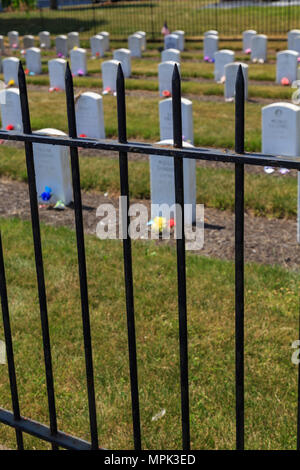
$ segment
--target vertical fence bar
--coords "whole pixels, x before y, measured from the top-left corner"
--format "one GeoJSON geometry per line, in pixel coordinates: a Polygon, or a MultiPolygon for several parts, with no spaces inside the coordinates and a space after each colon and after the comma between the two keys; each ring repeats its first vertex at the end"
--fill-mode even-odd
{"type": "MultiPolygon", "coordinates": [[[[14,417],[15,421],[20,419],[20,411],[17,385],[15,368],[13,347],[9,313],[9,312],[6,283],[4,260],[2,243],[1,230],[0,233],[0,292],[2,311],[4,331],[5,342],[7,359],[9,376],[11,394],[14,417]]],[[[23,437],[22,432],[15,429],[18,450],[24,450],[23,437]]]]}
{"type": "MultiPolygon", "coordinates": [[[[236,162],[235,167],[235,341],[236,393],[236,448],[241,451],[244,447],[244,164],[236,162]]],[[[242,66],[240,65],[238,70],[236,84],[235,109],[235,151],[240,154],[244,153],[244,116],[245,86],[242,66]]]]}
{"type": "MultiPolygon", "coordinates": [[[[123,211],[126,210],[126,214],[120,214],[125,223],[122,224],[123,230],[123,253],[124,265],[125,285],[128,335],[129,360],[130,372],[132,409],[133,423],[134,445],[136,450],[141,450],[141,444],[140,416],[139,401],[138,380],[137,363],[136,343],[134,301],[132,265],[131,243],[131,239],[127,229],[129,225],[129,193],[128,170],[128,156],[126,152],[119,152],[120,184],[121,196],[126,198],[126,207],[123,207],[123,211]]],[[[125,90],[124,77],[121,65],[119,63],[117,75],[117,103],[118,125],[118,134],[119,142],[123,143],[127,143],[126,116],[125,90]]]]}
{"type": "MultiPolygon", "coordinates": [[[[52,365],[51,349],[49,329],[46,294],[43,261],[39,217],[35,171],[33,153],[33,146],[31,142],[25,142],[25,148],[28,182],[30,202],[32,228],[33,234],[35,259],[41,320],[46,377],[51,434],[54,435],[57,433],[57,424],[54,385],[52,365]]],[[[23,126],[24,133],[28,134],[32,134],[31,127],[28,100],[26,83],[24,71],[20,61],[19,66],[18,75],[23,126]]],[[[58,446],[52,443],[52,449],[57,450],[58,446]]]]}
{"type": "MultiPolygon", "coordinates": [[[[298,365],[298,393],[297,416],[297,449],[299,452],[300,448],[300,362],[298,365]]],[[[300,310],[299,312],[299,342],[300,340],[300,310]]]]}
{"type": "MultiPolygon", "coordinates": [[[[79,275],[80,285],[83,332],[84,339],[85,357],[88,399],[89,407],[90,428],[92,449],[98,449],[98,437],[94,379],[93,364],[91,335],[88,293],[86,264],[82,210],[82,205],[80,185],[80,175],[78,153],[78,149],[74,147],[70,147],[73,190],[75,211],[75,218],[79,275]]],[[[67,62],[65,81],[69,135],[72,138],[77,138],[73,83],[71,71],[67,62]]]]}
{"type": "MultiPolygon", "coordinates": [[[[181,237],[176,237],[177,263],[178,295],[179,325],[180,359],[181,391],[182,434],[182,440],[183,450],[190,450],[190,433],[189,410],[189,393],[188,370],[188,342],[187,319],[186,294],[186,271],[185,248],[184,213],[184,189],[183,166],[183,161],[182,157],[176,157],[174,160],[175,193],[176,213],[179,206],[181,210],[181,221],[176,215],[176,222],[181,228],[181,237]]],[[[177,65],[175,63],[172,79],[172,101],[173,125],[174,147],[178,148],[182,148],[182,125],[181,102],[181,87],[180,76],[177,65]]]]}

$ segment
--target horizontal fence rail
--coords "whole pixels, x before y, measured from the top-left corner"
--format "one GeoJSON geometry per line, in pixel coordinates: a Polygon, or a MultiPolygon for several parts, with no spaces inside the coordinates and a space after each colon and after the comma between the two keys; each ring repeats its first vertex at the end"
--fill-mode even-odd
{"type": "MultiPolygon", "coordinates": [[[[274,166],[300,170],[300,158],[294,159],[256,153],[244,153],[245,108],[244,103],[244,79],[241,66],[238,71],[236,83],[235,112],[235,152],[225,152],[200,148],[182,149],[181,82],[178,69],[175,64],[172,83],[173,128],[174,146],[169,148],[127,141],[126,128],[126,108],[124,78],[120,64],[118,69],[117,88],[118,142],[77,137],[74,100],[73,79],[68,65],[66,72],[66,94],[69,137],[55,137],[32,133],[31,128],[25,75],[20,62],[19,69],[19,85],[24,133],[0,131],[0,139],[24,142],[27,168],[36,270],[40,308],[50,426],[24,418],[20,410],[13,350],[13,342],[10,327],[9,312],[2,241],[0,231],[0,291],[13,412],[0,408],[0,422],[15,429],[18,449],[23,449],[23,432],[51,443],[53,451],[61,448],[82,450],[89,449],[99,449],[92,346],[87,279],[78,152],[78,147],[117,152],[119,156],[120,182],[120,194],[127,197],[127,210],[129,205],[128,156],[130,152],[174,158],[174,178],[176,202],[181,211],[182,238],[176,240],[178,295],[178,307],[181,407],[182,449],[190,450],[188,339],[184,222],[183,158],[211,161],[220,161],[235,165],[235,382],[236,404],[236,449],[244,449],[244,314],[244,165],[274,166]],[[70,147],[71,166],[75,212],[75,218],[84,346],[91,443],[58,431],[57,426],[54,381],[51,359],[51,346],[49,330],[41,240],[33,152],[33,143],[48,144],[70,147]]],[[[134,449],[142,450],[142,435],[140,415],[134,299],[134,282],[132,268],[131,240],[129,235],[123,239],[123,252],[129,363],[134,449]]],[[[300,379],[299,373],[298,385],[297,448],[300,449],[300,405],[299,401],[300,379]]]]}

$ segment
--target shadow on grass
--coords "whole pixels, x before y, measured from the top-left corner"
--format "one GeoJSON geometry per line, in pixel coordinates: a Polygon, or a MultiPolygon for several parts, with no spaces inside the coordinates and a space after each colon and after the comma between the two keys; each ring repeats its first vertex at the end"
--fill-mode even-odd
{"type": "Polygon", "coordinates": [[[34,16],[12,17],[4,18],[0,18],[0,26],[1,34],[5,35],[12,30],[17,30],[21,36],[28,34],[36,35],[43,30],[48,30],[52,34],[65,34],[75,30],[80,32],[95,29],[100,29],[107,24],[107,21],[103,19],[96,19],[94,22],[92,17],[85,19],[78,17],[66,16],[62,11],[62,14],[56,13],[56,16],[51,17],[39,16],[39,13],[34,16]]]}

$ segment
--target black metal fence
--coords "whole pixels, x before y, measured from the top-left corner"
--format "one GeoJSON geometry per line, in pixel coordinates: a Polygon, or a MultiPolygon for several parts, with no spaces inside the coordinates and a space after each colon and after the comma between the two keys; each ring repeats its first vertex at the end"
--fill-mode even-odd
{"type": "Polygon", "coordinates": [[[5,34],[12,29],[16,29],[22,34],[36,34],[42,30],[49,30],[51,34],[64,34],[73,30],[79,31],[87,36],[105,29],[110,32],[112,37],[123,39],[135,31],[142,30],[148,33],[154,39],[161,38],[161,29],[165,20],[171,30],[183,29],[188,37],[201,37],[204,31],[211,29],[217,29],[221,36],[234,37],[240,37],[242,32],[247,29],[254,29],[261,33],[267,34],[271,36],[284,36],[290,29],[299,27],[300,17],[300,0],[298,7],[297,0],[268,1],[260,0],[231,0],[227,1],[193,0],[138,0],[106,1],[98,3],[82,4],[78,1],[74,0],[71,6],[66,6],[58,0],[59,10],[53,10],[42,8],[27,13],[23,12],[0,12],[0,24],[1,34],[5,34]]]}
{"type": "MultiPolygon", "coordinates": [[[[244,244],[244,165],[274,166],[300,170],[300,161],[287,158],[244,152],[244,79],[241,67],[238,72],[236,84],[235,131],[235,153],[225,153],[221,151],[196,148],[189,149],[183,148],[181,105],[181,82],[177,66],[175,64],[172,83],[173,123],[174,146],[170,148],[127,142],[126,127],[125,87],[122,69],[119,64],[117,82],[118,142],[102,140],[93,140],[77,137],[74,101],[73,81],[69,65],[66,71],[66,91],[69,137],[51,137],[32,133],[25,76],[21,63],[19,69],[19,83],[23,125],[24,133],[0,131],[0,139],[24,142],[26,158],[36,270],[40,310],[50,424],[49,427],[21,416],[19,404],[8,303],[2,242],[0,233],[0,291],[13,412],[0,408],[0,422],[15,428],[18,449],[23,449],[23,433],[27,433],[51,443],[54,450],[60,447],[68,449],[98,449],[98,435],[88,294],[78,151],[78,147],[118,152],[120,173],[120,194],[127,197],[127,227],[129,223],[129,214],[128,153],[152,154],[174,159],[176,204],[181,210],[177,219],[182,228],[182,237],[176,240],[177,258],[180,370],[181,389],[182,447],[185,451],[190,449],[190,436],[187,317],[184,220],[183,158],[222,162],[235,165],[235,318],[236,434],[236,449],[244,449],[244,244]],[[74,200],[83,333],[85,356],[91,443],[87,442],[57,430],[57,415],[53,377],[42,250],[33,151],[33,142],[70,147],[72,177],[74,200]]],[[[123,241],[123,251],[131,393],[134,448],[139,451],[142,447],[140,419],[136,340],[131,245],[130,234],[123,241]]],[[[297,448],[300,449],[300,374],[298,384],[297,448]]]]}

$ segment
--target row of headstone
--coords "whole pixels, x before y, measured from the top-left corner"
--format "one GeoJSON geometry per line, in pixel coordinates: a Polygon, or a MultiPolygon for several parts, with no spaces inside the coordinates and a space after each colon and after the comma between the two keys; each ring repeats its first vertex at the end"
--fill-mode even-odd
{"type": "MultiPolygon", "coordinates": [[[[103,139],[105,138],[105,132],[103,111],[102,96],[96,93],[90,92],[85,92],[80,95],[76,102],[76,107],[75,105],[77,132],[78,136],[86,136],[90,138],[103,139]]],[[[20,100],[19,88],[11,88],[0,91],[0,104],[2,129],[9,130],[23,131],[20,100]]]]}
{"type": "Polygon", "coordinates": [[[267,59],[267,36],[263,34],[259,34],[254,30],[247,30],[243,32],[243,52],[251,54],[251,61],[254,62],[264,63],[267,59]]]}
{"type": "MultiPolygon", "coordinates": [[[[49,31],[42,31],[38,34],[39,38],[39,45],[41,48],[50,49],[51,47],[51,39],[49,31]]],[[[20,44],[19,33],[16,31],[11,31],[8,33],[9,47],[14,48],[14,49],[19,48],[20,44]]],[[[25,35],[23,38],[23,49],[27,49],[35,46],[35,40],[34,36],[30,35],[25,35]]],[[[1,50],[4,51],[4,39],[1,35],[1,50]]]]}
{"type": "MultiPolygon", "coordinates": [[[[262,152],[265,154],[279,155],[285,157],[300,157],[300,107],[294,104],[281,102],[283,103],[274,103],[262,108],[262,152]]],[[[297,226],[297,240],[300,244],[300,173],[298,170],[298,203],[297,226]]]]}

